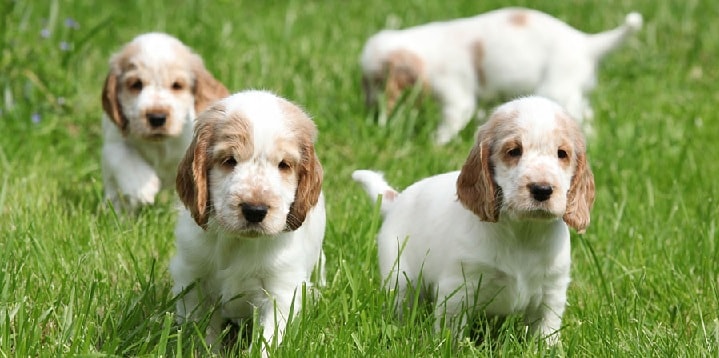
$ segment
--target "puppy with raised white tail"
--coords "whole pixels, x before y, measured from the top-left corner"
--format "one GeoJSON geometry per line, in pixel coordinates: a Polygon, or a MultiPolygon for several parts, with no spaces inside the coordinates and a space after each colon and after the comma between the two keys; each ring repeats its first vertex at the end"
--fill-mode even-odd
{"type": "Polygon", "coordinates": [[[431,23],[400,30],[383,30],[368,39],[361,55],[364,90],[367,104],[371,106],[377,103],[380,94],[384,92],[388,110],[392,110],[403,91],[418,86],[434,96],[442,106],[442,121],[435,134],[436,143],[445,144],[467,125],[476,111],[478,100],[534,94],[551,98],[564,107],[575,120],[584,121],[587,132],[591,130],[589,122],[594,115],[587,96],[595,86],[597,65],[603,57],[621,44],[626,37],[641,28],[643,20],[639,13],[629,13],[620,27],[597,34],[587,34],[575,29],[558,19],[542,12],[524,8],[503,8],[467,18],[431,23]]]}
{"type": "Polygon", "coordinates": [[[461,170],[426,178],[410,186],[400,193],[388,185],[380,173],[366,170],[355,171],[352,178],[361,183],[372,199],[382,196],[381,210],[384,221],[377,238],[381,273],[388,283],[386,289],[397,289],[398,307],[415,287],[423,297],[435,302],[435,328],[440,330],[444,322],[457,335],[477,313],[483,312],[489,317],[521,313],[532,332],[545,338],[548,344],[557,343],[570,277],[570,226],[582,233],[588,227],[594,198],[594,179],[586,159],[584,138],[576,122],[556,103],[542,97],[527,97],[509,102],[497,108],[478,132],[475,144],[461,170]]]}

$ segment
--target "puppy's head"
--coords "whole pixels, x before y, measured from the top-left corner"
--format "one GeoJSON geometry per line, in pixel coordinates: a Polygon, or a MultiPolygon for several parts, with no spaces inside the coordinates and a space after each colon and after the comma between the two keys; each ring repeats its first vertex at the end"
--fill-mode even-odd
{"type": "Polygon", "coordinates": [[[244,236],[273,235],[286,230],[295,230],[301,226],[308,212],[318,201],[321,190],[323,171],[314,149],[314,143],[317,133],[314,123],[301,109],[288,101],[267,92],[246,90],[216,103],[198,116],[193,140],[178,168],[176,185],[179,196],[198,224],[205,229],[210,225],[215,229],[244,236]]]}
{"type": "Polygon", "coordinates": [[[106,78],[102,94],[102,102],[105,113],[119,128],[126,137],[148,140],[160,140],[167,137],[178,137],[186,124],[194,119],[195,114],[202,110],[211,102],[229,95],[226,88],[205,69],[202,59],[174,37],[159,33],[151,33],[138,36],[110,59],[110,69],[106,78]]]}
{"type": "Polygon", "coordinates": [[[590,210],[594,200],[594,179],[586,159],[585,141],[577,124],[555,103],[540,97],[526,97],[507,103],[497,108],[489,120],[478,131],[476,142],[460,173],[457,183],[457,194],[461,203],[485,221],[496,222],[502,213],[512,219],[528,220],[561,218],[580,233],[588,227],[590,220],[590,210]]]}

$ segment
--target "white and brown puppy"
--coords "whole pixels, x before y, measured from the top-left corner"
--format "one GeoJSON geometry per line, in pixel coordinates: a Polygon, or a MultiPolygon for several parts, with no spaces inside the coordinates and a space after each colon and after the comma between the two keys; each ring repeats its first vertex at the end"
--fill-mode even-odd
{"type": "Polygon", "coordinates": [[[175,282],[173,293],[178,294],[195,284],[177,303],[177,315],[182,320],[198,320],[212,312],[206,340],[213,344],[227,321],[238,323],[251,319],[256,309],[266,343],[280,342],[290,313],[296,314],[301,308],[302,285],[312,286],[311,273],[318,268],[319,284],[323,284],[324,278],[322,243],[325,229],[325,205],[321,190],[323,171],[314,150],[314,143],[317,133],[314,123],[300,108],[286,100],[264,91],[246,91],[233,95],[218,102],[199,115],[191,144],[177,171],[177,191],[186,208],[180,214],[175,232],[177,252],[170,265],[170,271],[175,282]]]}
{"type": "Polygon", "coordinates": [[[162,187],[170,187],[174,181],[177,166],[191,140],[193,124],[196,114],[214,101],[228,95],[227,89],[205,69],[202,59],[176,38],[162,33],[148,33],[136,37],[111,58],[110,67],[102,93],[102,103],[104,111],[102,122],[103,130],[102,167],[105,195],[115,206],[131,209],[139,205],[153,203],[156,195],[162,187]]]}
{"type": "Polygon", "coordinates": [[[538,94],[553,99],[561,105],[578,121],[587,120],[587,128],[593,115],[587,95],[595,86],[597,65],[601,58],[620,44],[625,37],[642,26],[642,16],[636,12],[627,15],[624,24],[615,29],[597,34],[584,34],[550,15],[534,10],[519,8],[505,8],[467,18],[431,23],[402,30],[384,30],[372,36],[365,45],[361,58],[365,94],[368,105],[376,104],[378,95],[385,91],[388,110],[392,109],[403,90],[419,86],[432,93],[442,106],[442,121],[435,135],[435,141],[439,144],[447,143],[466,126],[475,112],[477,99],[490,99],[496,97],[538,94]]]}
{"type": "Polygon", "coordinates": [[[557,342],[570,278],[570,237],[568,225],[582,233],[588,226],[594,197],[594,180],[586,159],[584,139],[577,124],[555,102],[539,97],[527,97],[501,105],[478,131],[475,145],[461,170],[423,179],[399,193],[389,186],[378,172],[363,170],[353,172],[353,178],[362,184],[372,199],[383,196],[381,210],[385,220],[377,238],[381,273],[388,281],[387,289],[398,289],[398,306],[421,280],[420,293],[436,303],[435,327],[439,330],[445,317],[449,328],[458,334],[467,324],[468,320],[481,310],[489,317],[521,313],[533,332],[547,338],[549,344],[557,342]]]}

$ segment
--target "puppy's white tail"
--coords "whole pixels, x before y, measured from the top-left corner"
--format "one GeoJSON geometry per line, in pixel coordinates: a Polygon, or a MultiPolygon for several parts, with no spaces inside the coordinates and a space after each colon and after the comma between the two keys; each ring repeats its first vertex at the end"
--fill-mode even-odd
{"type": "Polygon", "coordinates": [[[380,207],[382,216],[384,217],[391,207],[399,193],[387,183],[382,174],[383,173],[367,170],[357,170],[352,173],[352,179],[361,184],[364,189],[373,201],[377,200],[379,195],[382,195],[381,209],[380,207]]]}
{"type": "Polygon", "coordinates": [[[588,35],[589,49],[596,60],[601,58],[621,44],[627,36],[641,29],[643,22],[642,15],[636,12],[632,12],[627,15],[623,24],[614,29],[595,34],[588,35]]]}

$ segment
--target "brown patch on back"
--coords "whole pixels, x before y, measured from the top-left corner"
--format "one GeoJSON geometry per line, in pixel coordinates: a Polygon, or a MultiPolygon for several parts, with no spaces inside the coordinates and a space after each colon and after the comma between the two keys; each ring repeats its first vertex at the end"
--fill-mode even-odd
{"type": "Polygon", "coordinates": [[[483,63],[485,55],[485,50],[483,45],[481,41],[477,40],[471,46],[471,55],[473,63],[473,67],[475,70],[476,75],[479,83],[482,87],[486,86],[487,81],[483,63]]]}
{"type": "Polygon", "coordinates": [[[320,162],[315,153],[314,146],[314,142],[317,136],[317,130],[314,123],[305,112],[295,105],[290,102],[279,98],[281,111],[287,116],[288,124],[289,128],[297,139],[297,144],[301,153],[301,157],[296,169],[297,178],[298,182],[294,201],[291,205],[287,218],[287,230],[295,230],[302,225],[310,209],[317,204],[321,192],[323,179],[323,170],[320,162]]]}
{"type": "Polygon", "coordinates": [[[509,23],[515,26],[519,27],[523,27],[527,25],[528,21],[529,14],[525,11],[514,11],[516,12],[512,12],[509,16],[509,23]]]}
{"type": "Polygon", "coordinates": [[[396,103],[403,91],[410,89],[415,86],[418,82],[426,89],[427,85],[424,76],[424,64],[421,58],[412,52],[405,50],[394,50],[388,54],[383,66],[386,74],[385,91],[387,98],[387,110],[392,111],[396,105],[396,103]]]}

